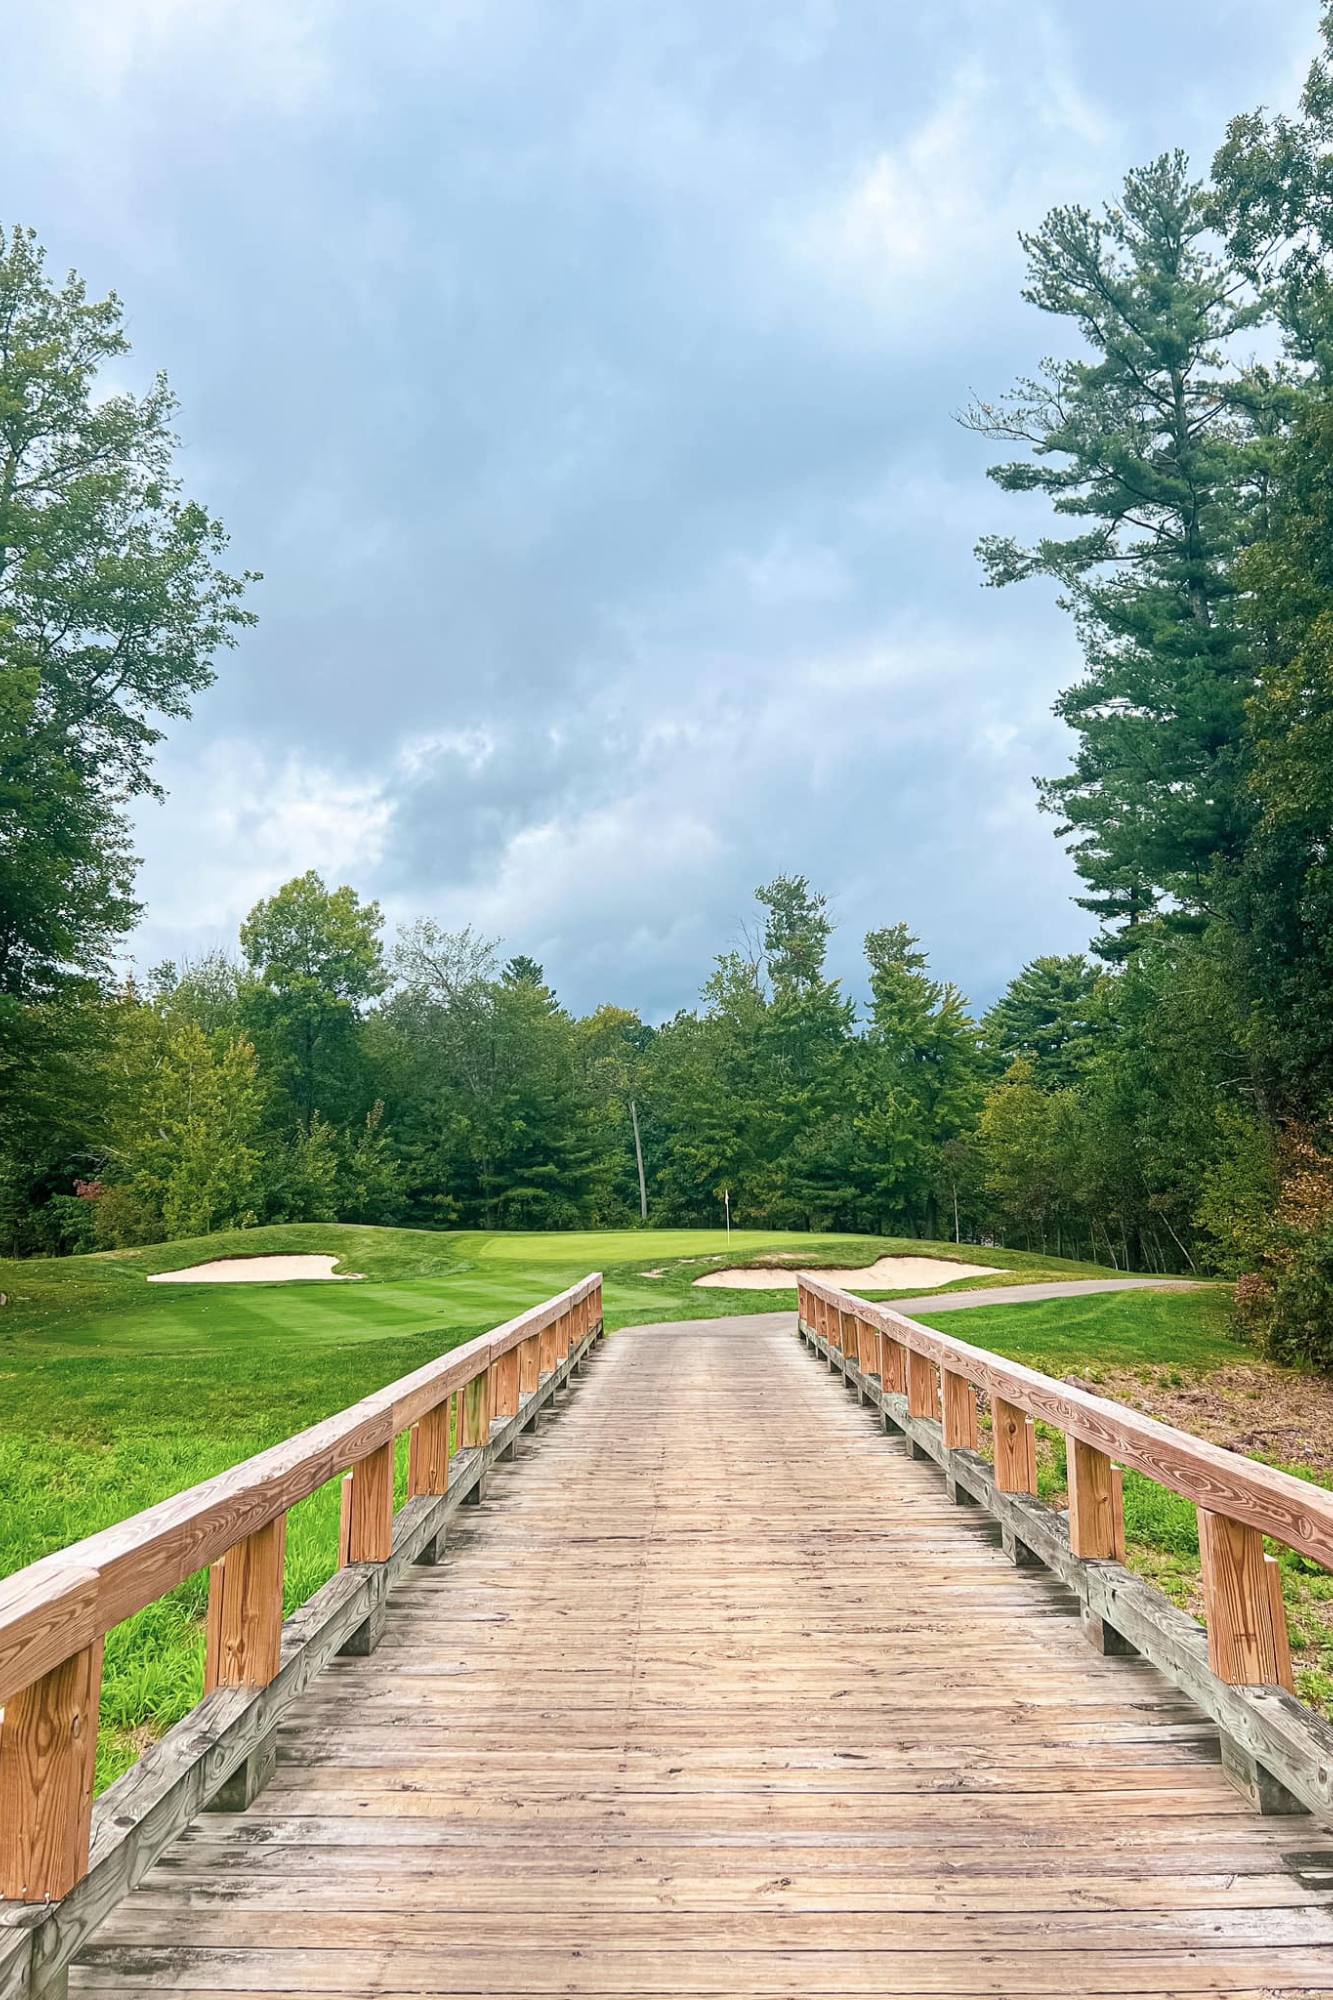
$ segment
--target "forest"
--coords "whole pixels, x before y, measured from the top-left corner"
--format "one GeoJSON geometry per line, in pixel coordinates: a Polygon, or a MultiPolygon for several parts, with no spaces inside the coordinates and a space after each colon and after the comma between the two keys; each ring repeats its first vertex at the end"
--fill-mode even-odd
{"type": "Polygon", "coordinates": [[[827,975],[830,906],[799,872],[763,884],[752,944],[720,943],[695,1007],[653,1024],[612,1001],[576,1019],[521,947],[419,921],[388,939],[377,905],[311,871],[255,905],[233,951],[126,980],[115,955],[138,917],[126,807],[153,787],[152,752],[252,616],[220,524],[179,490],[170,389],[104,395],[100,373],[127,349],[121,305],[51,276],[31,230],[0,237],[0,1250],[32,1256],[122,1246],[283,1219],[510,1227],[718,1222],[724,1204],[745,1225],[909,1233],[1044,1249],[1146,1271],[1193,1270],[1235,1277],[1239,1313],[1275,1356],[1333,1365],[1333,10],[1297,114],[1237,116],[1206,176],[1172,153],[1133,173],[1101,211],[1058,207],[1024,240],[1028,302],[1049,320],[1056,357],[961,419],[1000,448],[991,478],[1046,530],[1028,546],[999,531],[978,549],[988,586],[1046,578],[1078,627],[1084,669],[1056,704],[1074,739],[1070,769],[1041,781],[1040,801],[1074,858],[1092,934],[1087,955],[1033,959],[980,1017],[890,910],[865,940],[865,1001],[827,975]]]}

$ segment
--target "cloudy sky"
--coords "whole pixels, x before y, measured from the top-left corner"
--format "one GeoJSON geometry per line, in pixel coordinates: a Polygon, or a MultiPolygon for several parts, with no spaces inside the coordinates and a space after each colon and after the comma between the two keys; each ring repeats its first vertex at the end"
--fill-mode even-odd
{"type": "Polygon", "coordinates": [[[254,899],[309,866],[381,899],[391,924],[419,914],[475,926],[541,958],[571,1005],[614,999],[657,1017],[692,998],[711,953],[737,935],[757,881],[801,869],[829,893],[841,924],[837,967],[852,977],[864,929],[905,918],[944,971],[984,1004],[1025,958],[1086,941],[1067,860],[1033,800],[1031,774],[1059,769],[1069,745],[1049,706],[1076,666],[1071,633],[1045,590],[983,592],[971,551],[980,532],[1024,525],[983,474],[990,450],[952,420],[971,391],[998,391],[1062,337],[1021,301],[1018,232],[1060,200],[1101,201],[1129,167],[1177,143],[1205,163],[1234,110],[1293,100],[1315,39],[1312,0],[785,0],[108,0],[8,1],[0,178],[6,217],[36,225],[54,259],[125,299],[137,366],[166,369],[181,399],[186,484],[227,521],[237,562],[265,572],[252,600],[261,617],[160,759],[169,802],[142,813],[143,962],[227,940],[254,899]]]}

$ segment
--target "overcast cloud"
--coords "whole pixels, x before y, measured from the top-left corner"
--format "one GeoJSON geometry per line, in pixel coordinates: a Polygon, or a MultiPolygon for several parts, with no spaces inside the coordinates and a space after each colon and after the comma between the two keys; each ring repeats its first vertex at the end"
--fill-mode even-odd
{"type": "Polygon", "coordinates": [[[912,8],[881,0],[401,0],[7,0],[3,211],[38,228],[54,260],[125,298],[138,369],[165,367],[181,399],[186,483],[227,521],[237,562],[266,573],[252,600],[261,617],[159,762],[170,800],[141,814],[142,963],[228,940],[253,899],[310,865],[381,900],[390,919],[471,923],[538,957],[572,1006],[612,999],[657,1017],[691,1001],[712,952],[735,937],[757,881],[799,868],[830,894],[841,924],[836,966],[852,978],[865,929],[905,918],[937,965],[983,1004],[1028,956],[1086,942],[1071,871],[1030,784],[1069,754],[1049,705],[1077,665],[1071,632],[1046,590],[982,591],[971,550],[978,533],[1022,524],[984,474],[989,448],[951,421],[972,390],[999,391],[1061,337],[1023,302],[1017,232],[1058,201],[1108,198],[1126,169],[1177,143],[1206,164],[1229,115],[1263,100],[1292,104],[1314,43],[1315,0],[935,1],[912,8]]]}

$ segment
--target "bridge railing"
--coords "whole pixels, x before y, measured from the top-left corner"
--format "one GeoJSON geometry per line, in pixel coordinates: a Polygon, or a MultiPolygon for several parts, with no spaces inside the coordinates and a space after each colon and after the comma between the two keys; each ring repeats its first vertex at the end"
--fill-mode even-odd
{"type": "MultiPolygon", "coordinates": [[[[411,1561],[433,1560],[447,1519],[461,1499],[480,1497],[483,1473],[532,1421],[602,1331],[602,1285],[596,1272],[550,1300],[453,1350],[273,1448],[0,1581],[0,1896],[0,1997],[16,1990],[4,1937],[24,1927],[16,1909],[67,1897],[89,1876],[90,1856],[105,1863],[99,1904],[125,1891],[191,1816],[231,1786],[230,1804],[246,1804],[271,1765],[274,1726],[283,1707],[336,1652],[368,1652],[378,1635],[388,1583],[411,1561]],[[107,1792],[93,1842],[93,1792],[103,1645],[106,1633],[205,1567],[210,1568],[203,1703],[107,1792]],[[288,1510],[342,1474],[340,1571],[284,1625],[285,1544],[288,1510]],[[408,1502],[395,1511],[395,1448],[408,1432],[408,1502]]],[[[74,1933],[98,1912],[65,1924],[58,1956],[66,1963],[74,1933]]]]}
{"type": "Polygon", "coordinates": [[[1272,1810],[1333,1809],[1333,1726],[1294,1699],[1292,1656],[1278,1564],[1265,1548],[1265,1537],[1333,1569],[1333,1495],[1330,1491],[914,1321],[890,1306],[870,1303],[809,1275],[798,1284],[800,1331],[922,1454],[940,1462],[955,1500],[980,1502],[999,1518],[1011,1557],[1052,1568],[1079,1595],[1088,1636],[1105,1651],[1140,1651],[1185,1688],[1219,1723],[1228,1773],[1255,1803],[1272,1810]],[[1125,1566],[1122,1467],[1131,1469],[1193,1503],[1197,1512],[1206,1631],[1125,1566]],[[1036,1421],[1064,1433],[1069,1509],[1058,1512],[1037,1500],[1036,1421]],[[993,1462],[981,1456],[977,1392],[990,1399],[993,1462]]]}

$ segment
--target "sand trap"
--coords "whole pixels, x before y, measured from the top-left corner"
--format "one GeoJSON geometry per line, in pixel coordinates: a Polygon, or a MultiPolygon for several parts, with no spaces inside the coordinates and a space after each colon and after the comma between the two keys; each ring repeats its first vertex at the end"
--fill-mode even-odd
{"type": "MultiPolygon", "coordinates": [[[[905,1255],[880,1257],[873,1265],[859,1269],[813,1270],[808,1274],[842,1289],[887,1290],[914,1287],[929,1287],[971,1277],[997,1274],[997,1268],[930,1257],[905,1255]]],[[[693,1281],[697,1287],[754,1290],[795,1289],[799,1278],[807,1274],[794,1268],[772,1267],[745,1267],[706,1273],[693,1281]]]]}
{"type": "Polygon", "coordinates": [[[180,1270],[148,1275],[149,1283],[240,1282],[254,1283],[299,1280],[345,1281],[358,1279],[362,1274],[337,1272],[333,1268],[338,1261],[335,1256],[315,1255],[270,1255],[212,1261],[180,1270]]]}

